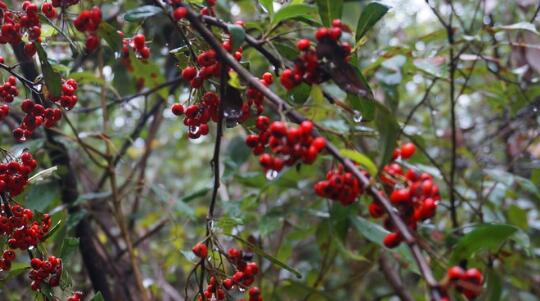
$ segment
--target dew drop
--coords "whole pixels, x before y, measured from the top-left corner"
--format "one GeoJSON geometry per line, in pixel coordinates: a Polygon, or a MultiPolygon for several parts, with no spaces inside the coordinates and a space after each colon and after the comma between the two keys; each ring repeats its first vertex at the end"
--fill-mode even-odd
{"type": "Polygon", "coordinates": [[[268,170],[266,173],[266,179],[271,181],[277,178],[278,172],[274,170],[268,170]]]}
{"type": "Polygon", "coordinates": [[[362,113],[358,111],[355,110],[354,112],[353,121],[357,123],[358,123],[362,122],[363,118],[362,113]]]}

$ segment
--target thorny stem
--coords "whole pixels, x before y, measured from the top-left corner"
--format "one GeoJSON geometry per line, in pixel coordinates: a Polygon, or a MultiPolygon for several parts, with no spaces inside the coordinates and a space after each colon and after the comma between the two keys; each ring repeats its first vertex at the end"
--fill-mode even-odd
{"type": "MultiPolygon", "coordinates": [[[[378,192],[377,188],[371,185],[369,179],[359,171],[352,161],[341,156],[337,148],[332,143],[327,142],[326,150],[339,162],[356,177],[369,194],[377,201],[381,204],[391,220],[409,247],[421,273],[429,288],[430,295],[432,300],[440,300],[440,290],[439,285],[433,275],[426,258],[423,255],[416,238],[396,212],[388,199],[378,192]]],[[[201,36],[216,52],[221,59],[223,63],[228,65],[237,72],[241,78],[264,95],[269,103],[278,109],[283,110],[289,119],[297,123],[303,122],[306,118],[295,111],[283,100],[271,90],[265,86],[254,76],[234,59],[226,50],[222,48],[221,44],[203,23],[198,15],[193,12],[186,4],[180,4],[188,9],[188,13],[186,17],[190,22],[194,30],[198,32],[201,36]]]]}

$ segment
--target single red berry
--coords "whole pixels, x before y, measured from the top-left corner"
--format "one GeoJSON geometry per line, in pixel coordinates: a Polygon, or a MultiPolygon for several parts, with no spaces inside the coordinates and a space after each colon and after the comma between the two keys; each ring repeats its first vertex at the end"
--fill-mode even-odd
{"type": "Polygon", "coordinates": [[[184,113],[184,109],[183,105],[179,103],[174,103],[171,109],[174,115],[179,116],[183,114],[184,113]]]}
{"type": "Polygon", "coordinates": [[[320,151],[324,148],[326,147],[326,139],[322,137],[318,137],[314,139],[311,145],[312,146],[318,151],[320,151]]]}
{"type": "Polygon", "coordinates": [[[414,144],[409,142],[410,143],[406,143],[401,146],[400,151],[402,159],[407,159],[409,158],[415,153],[416,149],[415,145],[414,144]]]}
{"type": "Polygon", "coordinates": [[[182,70],[182,77],[185,81],[189,81],[193,80],[196,76],[197,74],[197,70],[196,68],[191,66],[188,66],[182,70]]]}
{"type": "Polygon", "coordinates": [[[133,37],[133,43],[135,48],[139,50],[145,47],[145,36],[142,34],[138,34],[133,37]]]}
{"type": "Polygon", "coordinates": [[[393,232],[391,233],[390,233],[384,237],[383,244],[388,248],[394,248],[398,246],[401,242],[401,237],[399,233],[395,233],[393,232]]]}
{"type": "Polygon", "coordinates": [[[231,289],[234,284],[234,281],[232,279],[228,278],[224,280],[223,279],[223,284],[224,288],[228,290],[231,289]]]}
{"type": "Polygon", "coordinates": [[[282,137],[286,135],[287,133],[287,127],[285,123],[284,122],[276,121],[270,125],[270,129],[269,129],[271,134],[276,137],[282,137]]]}
{"type": "Polygon", "coordinates": [[[178,20],[182,19],[186,17],[188,12],[187,8],[183,7],[179,7],[175,9],[173,13],[173,18],[178,21],[178,20]]]}
{"type": "Polygon", "coordinates": [[[454,281],[458,280],[462,278],[464,274],[464,270],[461,267],[457,266],[452,266],[454,267],[449,268],[447,272],[447,275],[450,281],[454,281]]]}
{"type": "Polygon", "coordinates": [[[339,19],[334,19],[332,22],[332,27],[336,27],[341,28],[342,26],[342,21],[339,19]]]}
{"type": "Polygon", "coordinates": [[[327,37],[330,35],[330,31],[326,28],[319,28],[316,32],[315,36],[318,41],[320,41],[322,38],[327,37]]]}
{"type": "Polygon", "coordinates": [[[271,73],[267,72],[263,74],[262,78],[264,82],[268,85],[271,85],[273,82],[273,77],[271,73]]]}
{"type": "Polygon", "coordinates": [[[193,248],[192,250],[194,254],[200,258],[206,258],[208,255],[208,250],[206,245],[202,243],[197,243],[193,248]]]}
{"type": "Polygon", "coordinates": [[[409,202],[411,199],[410,190],[407,188],[403,188],[405,189],[398,189],[393,191],[390,196],[390,201],[394,204],[400,204],[409,202]]]}
{"type": "Polygon", "coordinates": [[[297,47],[298,49],[303,51],[304,50],[308,50],[311,45],[311,41],[307,39],[302,39],[297,42],[297,47]]]}

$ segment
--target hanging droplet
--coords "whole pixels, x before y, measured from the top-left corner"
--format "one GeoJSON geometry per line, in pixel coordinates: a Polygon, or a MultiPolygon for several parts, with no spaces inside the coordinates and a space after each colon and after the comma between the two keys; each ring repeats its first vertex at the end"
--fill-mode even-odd
{"type": "Polygon", "coordinates": [[[358,111],[355,110],[354,113],[353,120],[355,123],[359,123],[362,122],[363,118],[362,113],[358,111]]]}
{"type": "Polygon", "coordinates": [[[278,172],[274,170],[271,170],[271,169],[266,172],[266,179],[271,181],[277,178],[278,172]]]}

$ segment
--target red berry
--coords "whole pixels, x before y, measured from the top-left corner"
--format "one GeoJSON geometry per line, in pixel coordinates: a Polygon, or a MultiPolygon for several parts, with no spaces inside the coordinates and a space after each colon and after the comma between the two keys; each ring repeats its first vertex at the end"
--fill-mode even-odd
{"type": "Polygon", "coordinates": [[[322,137],[318,137],[314,139],[311,145],[312,146],[318,151],[320,151],[324,148],[326,147],[326,139],[322,137]]]}
{"type": "Polygon", "coordinates": [[[334,19],[332,22],[332,27],[336,27],[341,28],[342,26],[342,21],[339,19],[334,19]]]}
{"type": "Polygon", "coordinates": [[[138,34],[133,37],[133,41],[134,47],[138,50],[139,50],[145,47],[145,36],[142,34],[138,34]]]}
{"type": "Polygon", "coordinates": [[[409,158],[415,153],[416,149],[415,145],[414,144],[409,142],[402,145],[400,149],[401,156],[403,159],[407,159],[409,158]]]}
{"type": "Polygon", "coordinates": [[[273,136],[278,137],[282,137],[286,135],[287,133],[287,128],[284,122],[276,121],[270,125],[270,132],[273,136]]]}
{"type": "Polygon", "coordinates": [[[394,204],[400,204],[409,202],[411,199],[410,190],[406,188],[402,189],[398,189],[393,191],[390,196],[390,201],[394,204]]]}
{"type": "Polygon", "coordinates": [[[319,28],[316,32],[315,36],[318,41],[319,39],[319,42],[322,38],[327,37],[329,36],[330,32],[327,28],[319,28]]]}
{"type": "Polygon", "coordinates": [[[297,48],[300,50],[305,50],[309,49],[309,48],[311,44],[310,40],[306,39],[302,39],[297,42],[297,48]]]}
{"type": "Polygon", "coordinates": [[[447,272],[447,277],[448,275],[449,280],[454,281],[458,280],[462,278],[464,274],[464,270],[461,267],[457,266],[452,266],[454,267],[449,268],[447,272]]]}
{"type": "Polygon", "coordinates": [[[385,236],[383,243],[387,248],[394,248],[398,246],[401,242],[401,237],[399,233],[394,233],[392,232],[385,236]]]}
{"type": "Polygon", "coordinates": [[[263,74],[262,78],[263,80],[266,84],[267,85],[271,85],[273,82],[273,77],[271,73],[267,72],[263,74]]]}
{"type": "Polygon", "coordinates": [[[175,9],[173,13],[173,18],[178,21],[179,20],[184,18],[187,16],[188,12],[187,8],[183,7],[179,7],[175,9]]]}
{"type": "Polygon", "coordinates": [[[208,250],[206,245],[202,243],[197,243],[193,248],[192,250],[195,255],[202,259],[207,257],[208,255],[208,250]]]}
{"type": "Polygon", "coordinates": [[[179,116],[183,114],[184,113],[184,109],[183,105],[179,103],[174,103],[171,109],[174,115],[179,116]]]}

